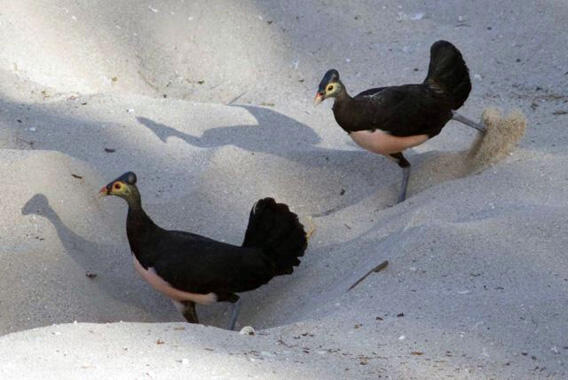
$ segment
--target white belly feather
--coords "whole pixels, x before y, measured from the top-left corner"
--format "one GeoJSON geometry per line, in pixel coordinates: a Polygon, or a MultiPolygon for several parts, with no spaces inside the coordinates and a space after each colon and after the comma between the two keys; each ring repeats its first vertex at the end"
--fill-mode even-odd
{"type": "Polygon", "coordinates": [[[385,155],[401,152],[406,149],[419,145],[428,140],[428,135],[420,135],[400,137],[394,136],[386,132],[380,130],[370,131],[365,130],[361,131],[352,132],[349,134],[353,141],[361,147],[372,152],[385,155]]]}
{"type": "Polygon", "coordinates": [[[198,304],[202,304],[204,305],[211,304],[217,301],[217,296],[215,293],[201,294],[191,293],[179,290],[174,288],[157,274],[153,268],[146,269],[140,264],[135,255],[133,255],[134,266],[143,279],[147,281],[153,288],[162,293],[171,299],[178,302],[187,301],[192,301],[198,304]]]}

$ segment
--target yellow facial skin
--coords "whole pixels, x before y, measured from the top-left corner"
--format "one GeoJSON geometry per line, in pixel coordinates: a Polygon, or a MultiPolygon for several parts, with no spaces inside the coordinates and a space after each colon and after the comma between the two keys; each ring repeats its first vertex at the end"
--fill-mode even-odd
{"type": "Polygon", "coordinates": [[[129,185],[121,181],[114,181],[102,187],[99,193],[102,196],[108,196],[112,195],[127,199],[131,194],[131,190],[129,185]]]}
{"type": "Polygon", "coordinates": [[[122,175],[114,180],[110,182],[99,191],[99,196],[107,196],[112,195],[120,197],[124,199],[131,205],[138,205],[140,202],[140,195],[136,186],[137,179],[135,173],[131,172],[127,172],[122,175]]]}
{"type": "Polygon", "coordinates": [[[314,105],[316,106],[322,102],[324,100],[328,98],[335,97],[338,95],[342,87],[340,83],[338,82],[327,83],[323,92],[319,91],[316,94],[314,101],[314,105]]]}
{"type": "Polygon", "coordinates": [[[333,97],[337,95],[341,87],[341,85],[337,82],[335,83],[331,83],[326,86],[325,93],[325,98],[333,97]]]}

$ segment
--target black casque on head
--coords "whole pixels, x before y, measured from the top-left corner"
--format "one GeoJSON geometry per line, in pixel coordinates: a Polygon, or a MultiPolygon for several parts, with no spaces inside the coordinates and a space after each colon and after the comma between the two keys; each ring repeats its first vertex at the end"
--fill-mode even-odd
{"type": "Polygon", "coordinates": [[[136,184],[137,180],[137,178],[134,172],[127,172],[120,177],[122,180],[123,181],[131,185],[132,185],[136,184]]]}
{"type": "Polygon", "coordinates": [[[318,88],[318,92],[323,93],[325,92],[325,87],[330,83],[337,82],[339,79],[339,75],[338,71],[334,69],[329,69],[325,74],[320,83],[318,88]]]}
{"type": "Polygon", "coordinates": [[[111,182],[106,186],[107,190],[111,191],[110,190],[113,184],[118,181],[126,183],[130,185],[135,185],[137,181],[137,178],[134,172],[127,172],[122,175],[111,182]]]}

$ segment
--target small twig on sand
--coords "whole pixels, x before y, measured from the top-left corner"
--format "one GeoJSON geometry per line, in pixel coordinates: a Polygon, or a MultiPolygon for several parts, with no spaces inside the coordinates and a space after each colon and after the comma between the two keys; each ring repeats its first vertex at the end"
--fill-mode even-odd
{"type": "Polygon", "coordinates": [[[353,284],[351,285],[347,291],[351,290],[361,282],[368,276],[372,273],[374,272],[378,272],[382,270],[388,266],[388,261],[386,260],[381,263],[372,269],[370,270],[358,280],[353,284]]]}
{"type": "Polygon", "coordinates": [[[226,103],[226,105],[230,105],[237,101],[239,99],[247,93],[247,91],[245,91],[235,97],[233,99],[226,103]]]}

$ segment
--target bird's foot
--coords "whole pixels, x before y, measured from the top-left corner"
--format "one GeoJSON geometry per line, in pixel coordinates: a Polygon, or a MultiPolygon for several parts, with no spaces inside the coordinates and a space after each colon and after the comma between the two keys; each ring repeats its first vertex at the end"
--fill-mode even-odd
{"type": "Polygon", "coordinates": [[[199,323],[197,315],[195,308],[195,303],[190,301],[181,301],[171,300],[176,308],[183,316],[187,322],[192,323],[199,323]]]}
{"type": "Polygon", "coordinates": [[[404,190],[402,190],[399,195],[397,200],[397,204],[401,203],[401,202],[405,201],[406,197],[406,191],[404,190]]]}

